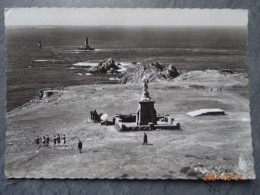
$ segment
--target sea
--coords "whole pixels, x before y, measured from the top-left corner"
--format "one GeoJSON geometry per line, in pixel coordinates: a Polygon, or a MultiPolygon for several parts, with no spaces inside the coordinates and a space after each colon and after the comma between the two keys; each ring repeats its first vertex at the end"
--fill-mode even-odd
{"type": "Polygon", "coordinates": [[[166,66],[173,64],[178,70],[182,71],[216,69],[229,69],[239,72],[248,72],[247,57],[247,27],[167,27],[151,26],[147,27],[133,26],[29,26],[12,26],[6,28],[5,34],[6,60],[6,89],[7,111],[10,111],[28,102],[36,97],[40,89],[45,88],[53,88],[65,86],[92,84],[114,84],[118,82],[113,75],[91,75],[86,73],[85,69],[74,64],[82,65],[87,64],[92,65],[111,57],[115,62],[121,64],[122,71],[126,71],[142,64],[148,64],[156,62],[166,66]],[[79,46],[84,45],[85,37],[88,37],[91,47],[96,49],[93,51],[80,51],[79,46]],[[41,41],[41,50],[38,46],[39,41],[41,41]]]}

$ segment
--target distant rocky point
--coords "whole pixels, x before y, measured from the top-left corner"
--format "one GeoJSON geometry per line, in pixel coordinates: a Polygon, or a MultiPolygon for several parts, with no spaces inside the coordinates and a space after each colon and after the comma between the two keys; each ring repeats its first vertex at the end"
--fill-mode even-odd
{"type": "Polygon", "coordinates": [[[170,64],[168,67],[162,65],[157,62],[156,63],[152,63],[148,65],[144,65],[142,64],[138,67],[136,71],[129,73],[127,73],[121,77],[119,82],[120,84],[131,83],[141,82],[141,80],[145,75],[149,80],[151,82],[161,80],[170,80],[175,78],[180,75],[179,74],[179,73],[174,65],[170,64]]]}

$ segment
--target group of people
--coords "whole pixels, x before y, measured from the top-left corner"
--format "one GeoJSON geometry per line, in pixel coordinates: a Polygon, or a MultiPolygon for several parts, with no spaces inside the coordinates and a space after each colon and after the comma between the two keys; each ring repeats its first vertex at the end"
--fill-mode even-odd
{"type": "MultiPolygon", "coordinates": [[[[61,143],[61,138],[59,134],[56,135],[58,136],[54,135],[53,139],[54,145],[55,147],[57,143],[58,147],[61,143]]],[[[66,138],[64,134],[62,138],[63,142],[64,147],[66,144],[66,138]]]]}
{"type": "Polygon", "coordinates": [[[97,122],[101,122],[101,118],[100,118],[102,115],[102,113],[97,113],[97,112],[95,109],[94,111],[90,111],[90,119],[97,122]]]}
{"type": "Polygon", "coordinates": [[[40,145],[41,142],[42,144],[42,146],[46,146],[49,147],[49,145],[50,139],[48,134],[45,138],[45,136],[41,137],[37,136],[35,140],[35,144],[36,144],[38,148],[40,145]]]}
{"type": "MultiPolygon", "coordinates": [[[[45,136],[39,137],[38,135],[35,140],[35,143],[39,149],[40,146],[40,143],[42,143],[42,146],[46,146],[49,147],[50,139],[48,134],[45,138],[45,136]]],[[[53,140],[54,144],[54,148],[57,144],[59,146],[61,143],[61,139],[62,139],[63,143],[63,146],[67,145],[66,144],[66,138],[64,134],[62,138],[60,136],[59,134],[55,135],[54,134],[53,140]]],[[[79,153],[82,153],[82,149],[83,145],[81,141],[79,139],[78,146],[79,153]]]]}
{"type": "MultiPolygon", "coordinates": [[[[221,88],[217,88],[218,93],[219,92],[222,92],[222,88],[220,87],[221,88]]],[[[210,91],[213,91],[213,88],[211,86],[210,91]]]]}
{"type": "MultiPolygon", "coordinates": [[[[38,135],[35,140],[35,143],[39,149],[40,146],[40,143],[42,143],[42,146],[46,146],[49,147],[50,139],[48,134],[45,138],[45,136],[43,136],[40,138],[38,135]]],[[[61,143],[61,138],[59,134],[55,135],[54,134],[53,140],[54,144],[54,148],[55,147],[57,143],[58,147],[61,143]]],[[[82,149],[83,145],[80,139],[79,138],[78,147],[79,153],[82,153],[82,149]]],[[[147,145],[148,143],[148,141],[146,133],[144,133],[143,141],[143,145],[147,145]]],[[[66,144],[66,138],[64,134],[62,138],[63,142],[63,146],[67,145],[66,144]]]]}
{"type": "MultiPolygon", "coordinates": [[[[40,147],[40,143],[42,143],[42,146],[45,146],[49,147],[50,141],[49,135],[45,136],[47,137],[43,136],[41,137],[37,136],[35,140],[35,144],[38,146],[36,147],[40,147]]],[[[67,145],[66,144],[66,139],[65,135],[63,135],[62,139],[59,134],[56,135],[54,135],[53,140],[54,144],[54,148],[57,144],[59,146],[61,143],[61,139],[63,140],[63,146],[67,145]]]]}

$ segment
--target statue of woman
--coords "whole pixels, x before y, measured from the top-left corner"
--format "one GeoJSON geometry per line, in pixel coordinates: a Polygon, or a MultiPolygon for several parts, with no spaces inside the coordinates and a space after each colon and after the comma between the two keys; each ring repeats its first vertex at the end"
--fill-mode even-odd
{"type": "Polygon", "coordinates": [[[149,82],[147,78],[148,77],[144,77],[142,80],[143,84],[143,92],[148,92],[148,82],[149,82]]]}

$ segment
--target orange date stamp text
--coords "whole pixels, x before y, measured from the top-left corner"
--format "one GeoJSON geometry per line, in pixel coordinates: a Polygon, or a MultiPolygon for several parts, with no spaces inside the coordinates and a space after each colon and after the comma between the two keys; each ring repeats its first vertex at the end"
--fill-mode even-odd
{"type": "Polygon", "coordinates": [[[235,177],[236,178],[232,178],[232,175],[230,174],[224,174],[223,176],[219,176],[219,174],[204,174],[205,178],[204,177],[204,181],[220,181],[218,180],[231,181],[232,179],[236,180],[234,181],[242,181],[242,174],[236,174],[235,177]]]}

